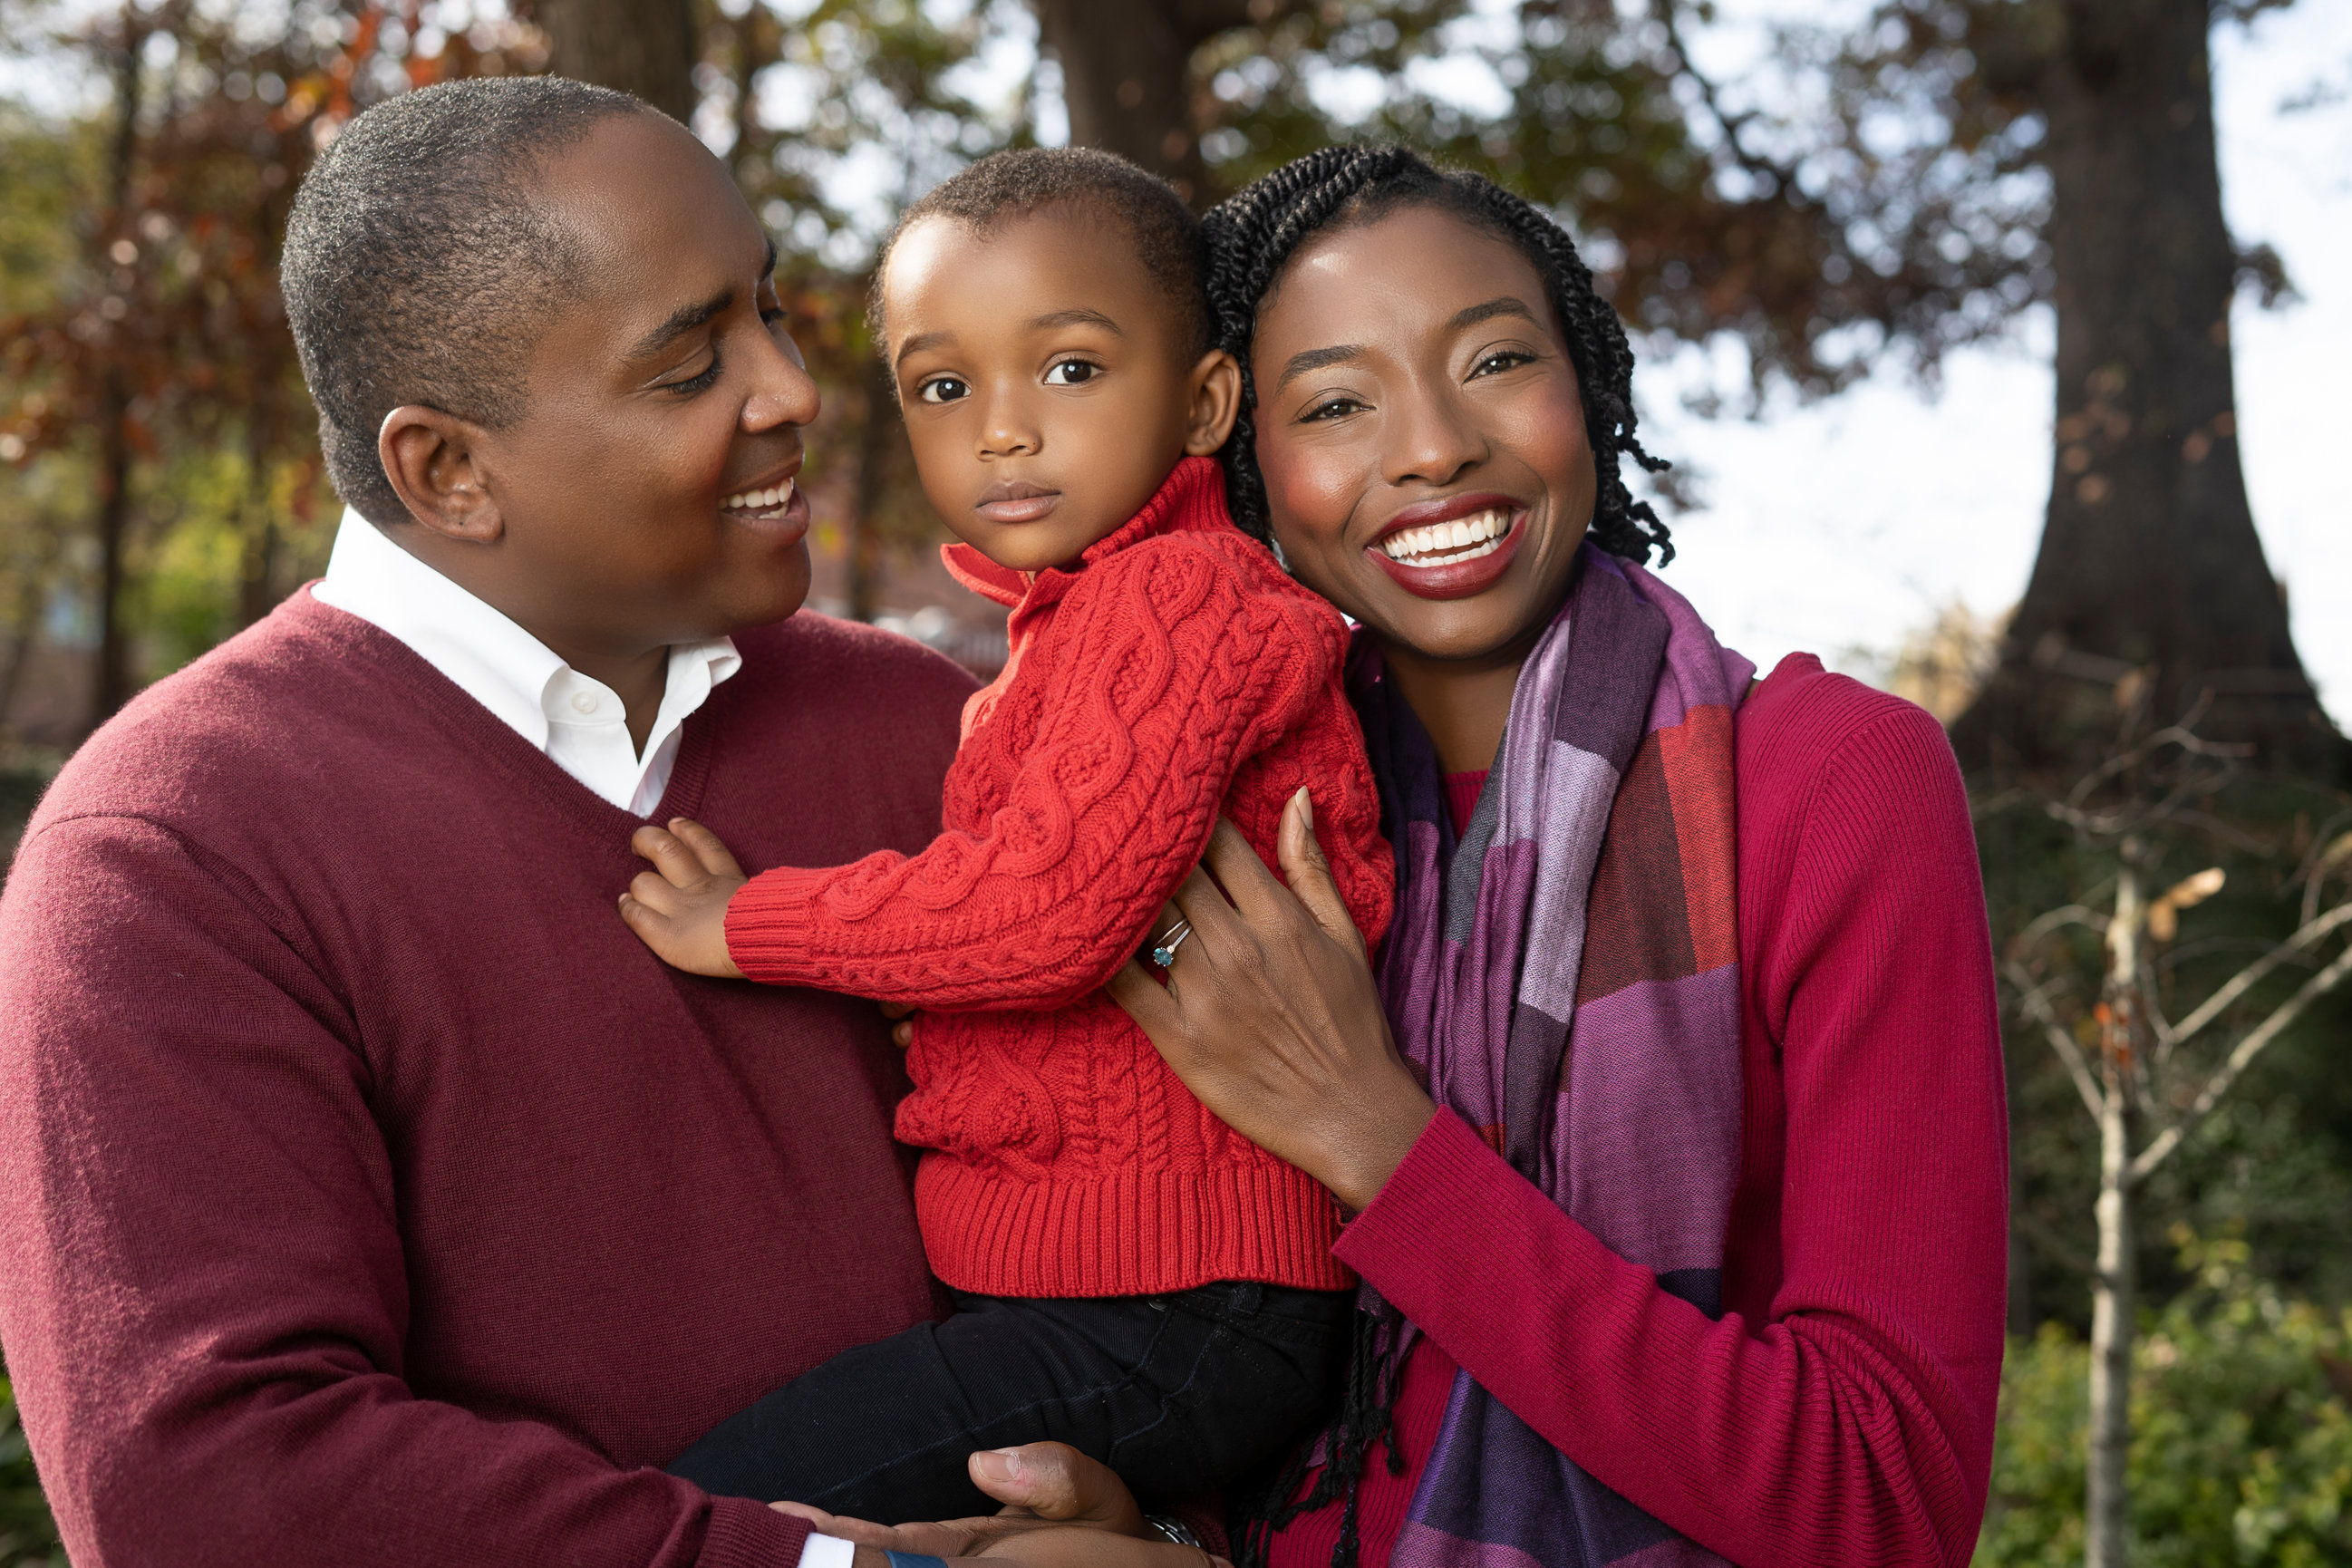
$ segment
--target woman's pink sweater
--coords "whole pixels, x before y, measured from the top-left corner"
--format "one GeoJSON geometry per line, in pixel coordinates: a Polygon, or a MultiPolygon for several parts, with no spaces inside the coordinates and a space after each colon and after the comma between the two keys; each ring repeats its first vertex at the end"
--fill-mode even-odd
{"type": "MultiPolygon", "coordinates": [[[[2006,1128],[2002,1067],[1984,901],[1967,804],[1948,744],[1927,713],[1795,656],[1784,661],[1742,706],[1737,720],[1739,952],[1744,996],[1744,1156],[1727,1241],[1725,1316],[1714,1322],[1615,1255],[1523,1179],[1454,1116],[1442,1111],[1376,1199],[1344,1232],[1335,1251],[1425,1331],[1407,1365],[1396,1418],[1402,1477],[1376,1450],[1360,1487],[1363,1564],[1388,1563],[1459,1366],[1592,1476],[1688,1537],[1745,1568],[1827,1564],[1963,1564],[1971,1554],[1985,1504],[2002,1343],[2006,1273],[2006,1128]]],[[[1327,1568],[1339,1522],[1337,1504],[1297,1521],[1274,1542],[1275,1568],[1327,1568]]]]}

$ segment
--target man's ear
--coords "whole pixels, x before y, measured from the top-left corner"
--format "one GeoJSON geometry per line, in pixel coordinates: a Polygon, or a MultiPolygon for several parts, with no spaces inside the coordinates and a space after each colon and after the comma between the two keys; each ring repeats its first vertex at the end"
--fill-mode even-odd
{"type": "Polygon", "coordinates": [[[1241,393],[1239,366],[1232,355],[1222,350],[1213,350],[1201,356],[1189,377],[1190,405],[1185,450],[1188,455],[1211,456],[1224,445],[1237,416],[1241,393]]]}
{"type": "Polygon", "coordinates": [[[478,425],[424,405],[407,405],[388,413],[379,433],[379,458],[392,486],[414,519],[423,527],[449,539],[478,543],[492,543],[503,535],[503,518],[478,467],[478,453],[485,433],[478,425]]]}

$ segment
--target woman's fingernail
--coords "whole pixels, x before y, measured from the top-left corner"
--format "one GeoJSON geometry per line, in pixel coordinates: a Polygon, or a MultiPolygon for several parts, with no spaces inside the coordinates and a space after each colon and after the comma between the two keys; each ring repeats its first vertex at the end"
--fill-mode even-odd
{"type": "Polygon", "coordinates": [[[1021,1479],[1025,1468],[1017,1448],[978,1452],[973,1457],[973,1465],[981,1479],[1003,1482],[1012,1482],[1021,1479]]]}
{"type": "Polygon", "coordinates": [[[1297,793],[1302,807],[1302,815],[1306,825],[1311,828],[1313,825],[1313,808],[1311,794],[1308,786],[1302,785],[1297,793]]]}

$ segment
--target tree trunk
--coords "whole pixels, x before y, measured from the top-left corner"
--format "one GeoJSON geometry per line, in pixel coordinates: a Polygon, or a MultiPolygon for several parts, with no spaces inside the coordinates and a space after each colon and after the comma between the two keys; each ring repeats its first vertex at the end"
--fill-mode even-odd
{"type": "Polygon", "coordinates": [[[550,37],[550,72],[627,91],[685,124],[691,121],[698,98],[691,75],[699,55],[693,0],[538,0],[531,16],[550,37]]]}
{"type": "MultiPolygon", "coordinates": [[[[124,704],[131,693],[127,630],[123,619],[124,558],[130,519],[129,480],[131,456],[130,382],[121,360],[127,350],[128,314],[115,325],[99,398],[100,461],[95,532],[99,556],[98,615],[99,644],[88,726],[94,731],[124,704]]],[[[115,62],[118,118],[110,154],[110,214],[100,242],[109,247],[131,234],[131,205],[137,149],[137,128],[142,86],[141,64],[147,30],[137,25],[133,10],[125,7],[120,56],[115,62]]]]}
{"type": "Polygon", "coordinates": [[[2086,1514],[2086,1568],[2122,1568],[2127,1559],[2128,1533],[2127,1462],[2130,1435],[2130,1376],[2134,1327],[2134,1229],[2128,1179],[2130,1121],[2127,1093],[2111,1069],[2105,1111],[2101,1118],[2101,1184],[2096,1208],[2098,1245],[2091,1345],[2086,1514]]]}
{"type": "Polygon", "coordinates": [[[1192,205],[1203,206],[1211,195],[1192,109],[1191,57],[1195,48],[1220,31],[1255,22],[1263,23],[1298,8],[1298,0],[1135,0],[1110,5],[1100,0],[1030,0],[1040,25],[1042,43],[1061,65],[1072,144],[1110,150],[1169,180],[1192,205]]]}
{"type": "Polygon", "coordinates": [[[2209,689],[2216,702],[2200,730],[2210,738],[2256,741],[2271,762],[2326,769],[2342,766],[2343,746],[2318,704],[2290,639],[2287,611],[2252,522],[2236,437],[2229,322],[2238,260],[2221,210],[2211,103],[2207,6],[2180,0],[2055,0],[2063,40],[2046,58],[2033,87],[2046,112],[2054,210],[2047,231],[2057,283],[2056,434],[2053,485],[2040,552],[1993,679],[1954,730],[1963,762],[2039,767],[2068,763],[2087,740],[2113,732],[2112,684],[2130,668],[2155,666],[2158,720],[2170,721],[2209,689]]]}
{"type": "Polygon", "coordinates": [[[2140,970],[2140,936],[2146,918],[2140,885],[2139,846],[2126,839],[2119,858],[2116,902],[2107,939],[2108,969],[2103,994],[2100,1190],[2095,1210],[2098,1235],[2090,1369],[2086,1517],[2086,1568],[2125,1568],[2128,1547],[2127,1461],[2130,1435],[2130,1376],[2134,1321],[2134,1238],[2130,1167],[2134,1052],[2140,1040],[2137,1019],[2140,970]]]}

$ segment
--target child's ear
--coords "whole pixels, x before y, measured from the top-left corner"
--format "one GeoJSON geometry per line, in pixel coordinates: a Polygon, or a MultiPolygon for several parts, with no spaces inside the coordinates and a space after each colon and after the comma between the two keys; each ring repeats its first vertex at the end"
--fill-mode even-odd
{"type": "Polygon", "coordinates": [[[479,469],[478,454],[484,433],[478,426],[429,406],[411,405],[395,408],[388,414],[379,433],[379,458],[390,483],[414,519],[425,528],[452,540],[492,543],[503,535],[503,517],[479,469]]]}
{"type": "Polygon", "coordinates": [[[1186,455],[1202,456],[1212,455],[1224,445],[1237,416],[1242,386],[1237,361],[1223,350],[1212,350],[1202,356],[1188,377],[1189,416],[1185,447],[1186,455]]]}

